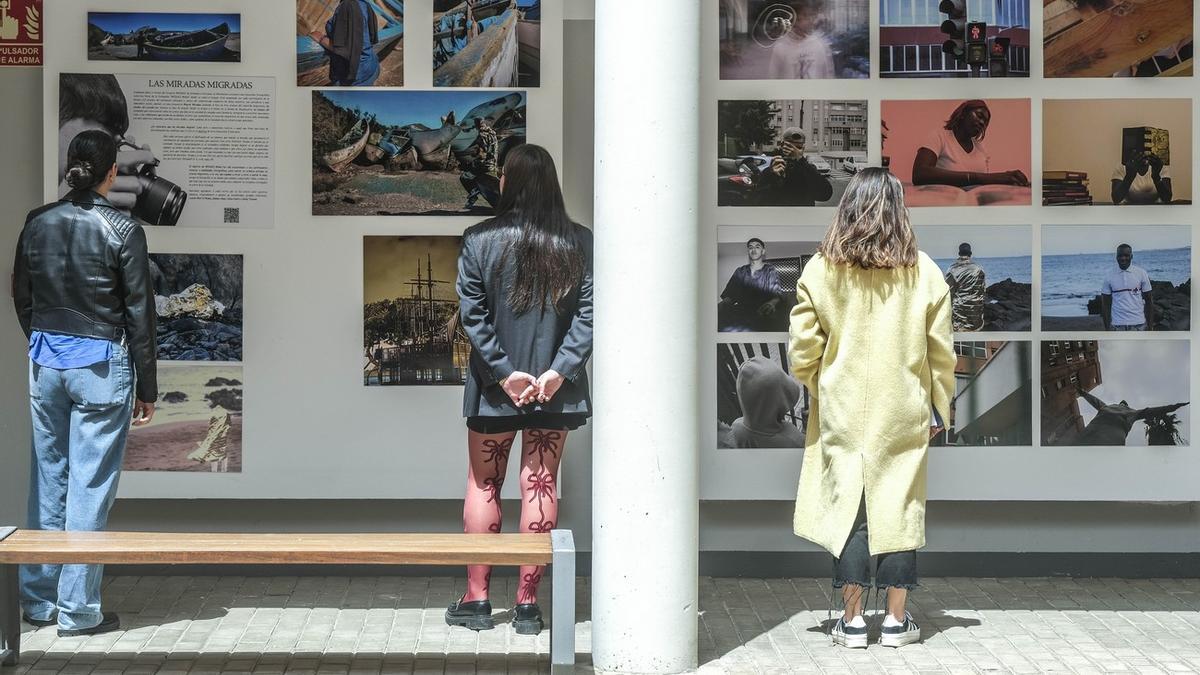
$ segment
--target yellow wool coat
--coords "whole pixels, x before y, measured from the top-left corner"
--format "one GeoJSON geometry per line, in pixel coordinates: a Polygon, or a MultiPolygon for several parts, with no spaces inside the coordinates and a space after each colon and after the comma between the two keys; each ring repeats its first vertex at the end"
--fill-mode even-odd
{"type": "Polygon", "coordinates": [[[949,289],[938,266],[922,252],[915,267],[872,270],[833,264],[817,253],[806,266],[797,286],[797,303],[791,312],[789,355],[792,372],[810,391],[811,401],[794,521],[794,532],[839,556],[850,534],[865,490],[870,552],[875,555],[925,546],[926,460],[933,406],[947,422],[956,384],[949,289]]]}

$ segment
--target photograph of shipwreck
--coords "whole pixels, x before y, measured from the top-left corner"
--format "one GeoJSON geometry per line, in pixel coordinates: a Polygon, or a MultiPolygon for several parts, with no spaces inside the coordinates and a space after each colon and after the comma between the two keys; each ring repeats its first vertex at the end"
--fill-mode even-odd
{"type": "Polygon", "coordinates": [[[541,0],[435,0],[433,28],[433,82],[435,87],[540,87],[540,38],[541,0]]]}
{"type": "Polygon", "coordinates": [[[183,13],[93,12],[88,13],[88,60],[129,60],[215,62],[241,62],[240,14],[183,13]]]}
{"type": "MultiPolygon", "coordinates": [[[[296,35],[297,65],[297,86],[331,86],[329,53],[313,36],[336,34],[333,18],[341,0],[297,0],[296,35]]],[[[371,71],[374,75],[368,86],[392,87],[404,85],[404,4],[403,0],[365,0],[375,21],[373,50],[378,64],[371,64],[371,71]]]]}
{"type": "Polygon", "coordinates": [[[326,90],[313,93],[312,111],[313,143],[312,215],[492,215],[499,196],[499,168],[511,149],[526,142],[526,96],[525,92],[441,91],[326,90]]]}

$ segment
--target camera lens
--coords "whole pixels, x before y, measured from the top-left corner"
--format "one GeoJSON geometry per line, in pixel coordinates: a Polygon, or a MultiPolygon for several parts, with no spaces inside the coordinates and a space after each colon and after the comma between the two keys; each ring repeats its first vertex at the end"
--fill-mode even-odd
{"type": "Polygon", "coordinates": [[[173,226],[177,224],[187,199],[187,193],[178,186],[170,181],[154,175],[139,175],[142,191],[133,210],[134,215],[146,222],[153,225],[173,226]]]}

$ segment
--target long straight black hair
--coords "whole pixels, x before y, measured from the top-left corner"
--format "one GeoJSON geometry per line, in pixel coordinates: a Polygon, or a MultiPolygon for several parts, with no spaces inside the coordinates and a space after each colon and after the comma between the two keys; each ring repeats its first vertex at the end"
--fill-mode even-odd
{"type": "Polygon", "coordinates": [[[500,261],[502,267],[511,256],[516,271],[507,292],[507,302],[516,313],[521,314],[535,308],[544,310],[551,306],[558,307],[577,285],[583,276],[585,262],[583,247],[574,224],[567,213],[553,158],[545,148],[534,144],[523,144],[509,151],[503,165],[505,185],[497,209],[497,220],[520,230],[519,237],[509,243],[500,261]]]}

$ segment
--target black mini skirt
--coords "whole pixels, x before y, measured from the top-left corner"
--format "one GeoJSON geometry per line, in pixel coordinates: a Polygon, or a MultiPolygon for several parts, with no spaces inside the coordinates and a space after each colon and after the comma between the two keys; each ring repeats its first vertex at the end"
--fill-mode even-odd
{"type": "Polygon", "coordinates": [[[505,416],[472,416],[466,418],[466,424],[469,429],[478,433],[495,434],[512,432],[532,428],[571,431],[578,429],[586,423],[587,415],[580,413],[558,413],[537,411],[528,414],[505,416]]]}

